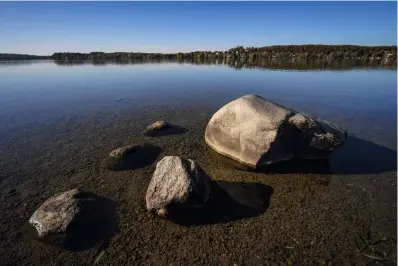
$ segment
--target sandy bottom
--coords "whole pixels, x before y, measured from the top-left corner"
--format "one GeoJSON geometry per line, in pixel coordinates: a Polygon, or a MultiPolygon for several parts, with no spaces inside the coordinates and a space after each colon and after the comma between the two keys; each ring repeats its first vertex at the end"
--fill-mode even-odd
{"type": "Polygon", "coordinates": [[[114,111],[96,115],[63,118],[17,129],[1,136],[0,165],[1,194],[0,249],[1,265],[92,265],[99,255],[98,265],[357,265],[396,265],[396,152],[354,137],[349,138],[346,144],[332,156],[328,165],[287,165],[276,169],[253,172],[242,170],[212,152],[206,145],[203,138],[206,123],[216,109],[210,108],[198,110],[194,108],[143,107],[139,110],[114,111]],[[44,200],[58,192],[66,191],[76,186],[109,198],[116,202],[117,229],[111,239],[101,241],[84,250],[72,252],[33,240],[24,232],[24,227],[34,211],[44,200]],[[221,200],[215,212],[195,214],[188,222],[176,223],[158,218],[145,211],[145,193],[156,163],[165,155],[177,155],[196,160],[211,178],[218,181],[223,190],[239,203],[239,209],[221,200]],[[115,147],[136,143],[147,143],[157,147],[153,162],[138,169],[122,171],[110,171],[103,167],[103,158],[115,147]],[[159,119],[164,119],[181,128],[169,135],[150,137],[143,134],[146,126],[159,119]]]}

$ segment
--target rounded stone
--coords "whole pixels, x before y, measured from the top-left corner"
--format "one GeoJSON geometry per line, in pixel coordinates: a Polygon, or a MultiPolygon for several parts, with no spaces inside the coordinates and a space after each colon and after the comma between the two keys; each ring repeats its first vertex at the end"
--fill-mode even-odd
{"type": "Polygon", "coordinates": [[[37,209],[29,219],[29,223],[34,230],[35,237],[39,240],[60,246],[68,249],[81,248],[90,245],[104,237],[108,237],[112,226],[111,222],[114,217],[115,212],[113,202],[107,199],[90,192],[82,191],[78,189],[72,189],[49,198],[37,209]]]}
{"type": "Polygon", "coordinates": [[[134,164],[134,158],[131,158],[133,153],[137,153],[142,147],[141,145],[127,145],[129,146],[120,147],[115,149],[110,152],[106,160],[106,167],[110,170],[122,170],[128,167],[128,165],[133,164],[134,164]]]}
{"type": "Polygon", "coordinates": [[[148,211],[153,212],[164,217],[172,213],[180,212],[186,210],[191,210],[198,207],[203,207],[206,203],[210,194],[210,179],[204,172],[199,165],[190,159],[184,159],[177,156],[167,156],[157,163],[156,168],[147,190],[146,197],[146,206],[148,211]]]}
{"type": "Polygon", "coordinates": [[[161,121],[157,121],[147,127],[148,131],[152,131],[163,130],[169,127],[169,125],[166,121],[160,120],[161,121]]]}

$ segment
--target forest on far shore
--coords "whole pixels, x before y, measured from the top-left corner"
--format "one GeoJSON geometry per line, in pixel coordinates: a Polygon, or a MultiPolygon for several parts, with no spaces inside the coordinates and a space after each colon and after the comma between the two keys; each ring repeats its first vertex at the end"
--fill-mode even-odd
{"type": "Polygon", "coordinates": [[[58,60],[106,60],[159,59],[175,60],[219,58],[226,58],[235,59],[242,58],[254,61],[259,59],[272,58],[291,59],[291,58],[314,59],[387,59],[397,60],[397,46],[366,46],[344,45],[287,45],[285,46],[280,45],[276,46],[254,47],[248,47],[238,46],[227,51],[198,51],[186,53],[146,53],[122,52],[106,53],[102,52],[80,53],[54,53],[51,59],[58,60]]]}
{"type": "Polygon", "coordinates": [[[51,56],[43,56],[33,55],[23,54],[5,53],[0,53],[0,60],[24,60],[41,59],[51,59],[51,56]]]}
{"type": "Polygon", "coordinates": [[[123,60],[146,59],[185,60],[228,59],[234,60],[239,59],[254,61],[261,59],[277,58],[282,59],[291,59],[295,58],[302,59],[313,59],[317,60],[324,59],[335,59],[339,60],[343,59],[372,60],[380,60],[382,59],[390,61],[397,61],[397,46],[368,46],[346,45],[275,45],[277,46],[249,47],[238,46],[225,51],[197,51],[186,53],[152,53],[130,52],[117,52],[109,53],[101,52],[81,53],[57,52],[50,56],[41,56],[21,54],[12,54],[0,53],[0,60],[35,59],[72,60],[123,60]]]}

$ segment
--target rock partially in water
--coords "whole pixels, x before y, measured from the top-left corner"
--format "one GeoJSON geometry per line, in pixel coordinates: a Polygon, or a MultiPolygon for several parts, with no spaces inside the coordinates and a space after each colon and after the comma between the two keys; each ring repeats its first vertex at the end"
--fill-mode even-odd
{"type": "Polygon", "coordinates": [[[164,121],[160,120],[162,121],[157,121],[147,127],[148,131],[154,131],[163,130],[169,127],[169,124],[165,121],[164,121]]]}
{"type": "Polygon", "coordinates": [[[203,207],[206,203],[210,194],[210,179],[204,172],[199,165],[190,159],[184,159],[177,156],[167,156],[157,163],[156,168],[146,193],[146,206],[148,211],[157,213],[158,215],[163,216],[199,207],[203,207]]]}
{"type": "Polygon", "coordinates": [[[29,220],[29,224],[34,228],[35,237],[40,240],[46,242],[68,249],[83,249],[88,248],[96,242],[104,238],[110,237],[114,230],[115,222],[115,206],[112,201],[89,192],[85,192],[78,189],[73,189],[68,191],[58,194],[46,200],[33,214],[29,220]]]}
{"type": "Polygon", "coordinates": [[[291,159],[295,157],[317,159],[324,158],[344,143],[347,135],[345,130],[326,121],[315,119],[267,100],[257,95],[246,95],[229,103],[216,112],[208,123],[205,134],[205,141],[210,147],[219,153],[229,157],[251,167],[257,167],[291,159]]]}

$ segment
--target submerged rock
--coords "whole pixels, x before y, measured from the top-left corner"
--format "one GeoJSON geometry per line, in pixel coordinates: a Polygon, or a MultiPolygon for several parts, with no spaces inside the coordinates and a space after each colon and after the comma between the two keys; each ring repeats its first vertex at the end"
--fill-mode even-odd
{"type": "Polygon", "coordinates": [[[163,130],[169,127],[169,124],[165,121],[157,121],[147,127],[148,131],[152,131],[163,130]]]}
{"type": "Polygon", "coordinates": [[[127,168],[128,163],[129,164],[134,164],[134,158],[131,158],[132,153],[137,153],[140,148],[141,150],[142,146],[140,145],[129,145],[127,146],[121,147],[113,150],[110,152],[106,161],[106,165],[109,170],[121,170],[127,168]]]}
{"type": "Polygon", "coordinates": [[[210,147],[219,153],[229,157],[251,167],[270,164],[291,159],[295,157],[317,159],[324,158],[344,143],[347,134],[345,130],[328,122],[310,117],[267,100],[257,95],[246,95],[229,103],[216,112],[209,121],[205,134],[205,141],[210,147]]]}
{"type": "Polygon", "coordinates": [[[144,133],[145,136],[152,137],[158,137],[176,135],[182,134],[188,131],[188,130],[180,126],[176,125],[169,124],[163,121],[158,121],[153,124],[149,126],[147,130],[144,133]]]}
{"type": "Polygon", "coordinates": [[[139,168],[146,167],[154,163],[159,155],[161,150],[162,149],[158,147],[150,144],[144,143],[146,144],[134,145],[130,145],[118,148],[110,152],[110,153],[105,160],[106,166],[109,170],[131,170],[139,168]]]}
{"type": "Polygon", "coordinates": [[[29,220],[29,224],[35,229],[35,237],[42,241],[51,243],[63,247],[72,249],[82,247],[87,244],[91,244],[108,234],[110,229],[112,219],[114,215],[114,211],[113,207],[110,203],[111,201],[96,195],[93,193],[81,191],[77,189],[73,189],[56,195],[46,200],[33,214],[29,220]]]}
{"type": "Polygon", "coordinates": [[[167,156],[157,163],[156,168],[147,190],[146,197],[146,206],[148,211],[156,213],[161,216],[166,216],[172,213],[204,206],[209,198],[210,192],[210,179],[204,172],[199,165],[190,159],[184,159],[177,156],[167,156]]]}

